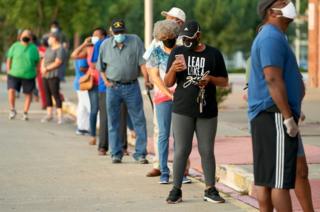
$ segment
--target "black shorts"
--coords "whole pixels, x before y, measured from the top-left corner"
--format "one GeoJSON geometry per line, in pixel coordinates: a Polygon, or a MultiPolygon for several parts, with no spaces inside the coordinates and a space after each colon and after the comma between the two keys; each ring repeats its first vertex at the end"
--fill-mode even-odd
{"type": "Polygon", "coordinates": [[[8,75],[7,82],[7,88],[10,89],[14,89],[19,92],[20,92],[22,86],[23,90],[23,93],[28,94],[32,93],[32,92],[35,88],[35,79],[25,79],[12,76],[8,75]]]}
{"type": "Polygon", "coordinates": [[[267,188],[290,189],[294,188],[296,172],[296,165],[298,145],[298,136],[294,137],[290,137],[286,132],[286,128],[283,123],[283,118],[280,112],[265,112],[267,111],[261,113],[251,121],[252,138],[253,146],[254,172],[254,177],[255,185],[269,187],[267,188]]]}

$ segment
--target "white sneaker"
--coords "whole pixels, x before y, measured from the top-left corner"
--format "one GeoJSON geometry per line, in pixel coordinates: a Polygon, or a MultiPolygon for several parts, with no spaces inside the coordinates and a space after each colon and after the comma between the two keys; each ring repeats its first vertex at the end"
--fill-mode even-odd
{"type": "Polygon", "coordinates": [[[51,116],[46,115],[46,116],[41,119],[41,123],[45,123],[49,122],[53,120],[53,117],[51,116]]]}
{"type": "Polygon", "coordinates": [[[22,120],[27,121],[29,120],[28,113],[25,112],[23,115],[22,120]]]}
{"type": "Polygon", "coordinates": [[[15,118],[17,114],[16,110],[14,109],[12,110],[10,110],[9,115],[9,120],[11,120],[15,119],[15,118]]]}
{"type": "Polygon", "coordinates": [[[63,124],[64,123],[63,118],[58,118],[57,123],[59,125],[63,124]]]}

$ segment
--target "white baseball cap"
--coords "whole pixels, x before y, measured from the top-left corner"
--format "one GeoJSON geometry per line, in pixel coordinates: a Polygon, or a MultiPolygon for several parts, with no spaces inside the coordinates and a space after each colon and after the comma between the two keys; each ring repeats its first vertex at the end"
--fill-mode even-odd
{"type": "Polygon", "coordinates": [[[179,8],[175,7],[172,7],[168,12],[166,11],[162,11],[161,14],[162,16],[166,16],[168,15],[179,19],[183,21],[184,23],[186,19],[186,17],[185,12],[179,8]]]}

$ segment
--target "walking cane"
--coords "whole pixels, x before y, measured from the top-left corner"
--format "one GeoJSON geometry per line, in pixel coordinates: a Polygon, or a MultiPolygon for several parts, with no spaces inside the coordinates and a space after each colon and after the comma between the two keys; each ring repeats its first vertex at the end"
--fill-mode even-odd
{"type": "Polygon", "coordinates": [[[154,107],[152,99],[151,94],[150,92],[151,88],[147,87],[147,95],[149,99],[152,109],[153,112],[154,108],[154,107]]]}

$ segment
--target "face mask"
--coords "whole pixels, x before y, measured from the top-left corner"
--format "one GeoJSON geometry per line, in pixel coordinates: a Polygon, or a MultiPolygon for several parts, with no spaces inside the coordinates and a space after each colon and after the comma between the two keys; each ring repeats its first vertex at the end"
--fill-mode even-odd
{"type": "Polygon", "coordinates": [[[30,42],[30,38],[28,37],[22,37],[22,39],[21,40],[26,43],[30,42]]]}
{"type": "Polygon", "coordinates": [[[293,3],[291,1],[289,4],[282,8],[271,8],[274,10],[281,11],[282,13],[283,14],[279,16],[281,17],[281,16],[289,19],[293,19],[292,20],[296,18],[297,14],[296,13],[296,9],[293,3]]]}
{"type": "Polygon", "coordinates": [[[165,47],[170,48],[170,49],[174,47],[176,43],[176,39],[174,37],[173,39],[169,39],[165,40],[162,41],[165,47]]]}
{"type": "Polygon", "coordinates": [[[53,26],[50,30],[51,34],[52,33],[58,32],[58,28],[54,27],[53,26]]]}
{"type": "Polygon", "coordinates": [[[118,35],[114,35],[114,38],[117,43],[123,43],[123,42],[126,38],[125,34],[116,34],[118,35]]]}
{"type": "Polygon", "coordinates": [[[199,42],[198,38],[193,39],[183,40],[183,45],[191,50],[193,50],[198,46],[199,42]]]}
{"type": "Polygon", "coordinates": [[[91,43],[94,45],[99,41],[99,37],[94,36],[92,37],[91,38],[91,43]]]}

